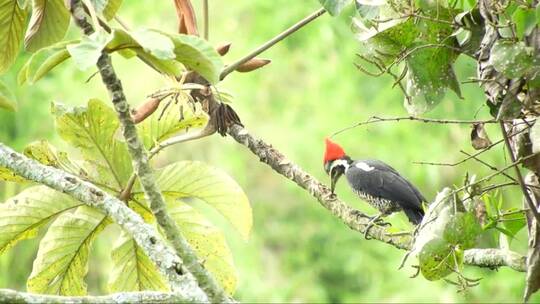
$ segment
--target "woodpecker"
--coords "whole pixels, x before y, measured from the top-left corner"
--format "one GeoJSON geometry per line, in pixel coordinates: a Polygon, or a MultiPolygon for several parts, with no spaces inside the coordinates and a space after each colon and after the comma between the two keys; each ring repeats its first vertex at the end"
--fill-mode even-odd
{"type": "Polygon", "coordinates": [[[422,220],[424,213],[422,207],[422,203],[427,201],[417,188],[399,174],[395,169],[381,161],[377,160],[352,160],[344,151],[342,147],[327,138],[324,156],[324,169],[331,179],[331,190],[333,194],[336,184],[340,177],[344,174],[353,192],[380,212],[377,216],[372,217],[365,233],[366,237],[370,228],[381,220],[381,217],[386,216],[394,212],[403,211],[407,216],[410,222],[417,226],[422,220]]]}

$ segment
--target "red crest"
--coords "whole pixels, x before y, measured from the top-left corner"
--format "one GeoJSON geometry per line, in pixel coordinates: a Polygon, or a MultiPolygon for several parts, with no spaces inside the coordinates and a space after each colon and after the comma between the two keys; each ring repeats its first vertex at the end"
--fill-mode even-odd
{"type": "Polygon", "coordinates": [[[324,163],[338,159],[343,157],[346,155],[342,147],[335,143],[330,140],[331,139],[325,138],[326,147],[324,155],[324,163]]]}

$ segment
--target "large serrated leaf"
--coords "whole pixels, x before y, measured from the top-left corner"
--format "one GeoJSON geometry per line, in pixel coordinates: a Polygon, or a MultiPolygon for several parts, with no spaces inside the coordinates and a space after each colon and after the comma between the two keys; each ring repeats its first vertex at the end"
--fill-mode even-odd
{"type": "Polygon", "coordinates": [[[237,282],[237,274],[233,259],[232,254],[227,244],[223,233],[202,216],[197,210],[182,202],[177,200],[167,200],[168,211],[177,224],[182,234],[187,240],[196,252],[199,259],[203,261],[204,267],[210,271],[220,284],[229,294],[233,294],[235,290],[237,282]]]}
{"type": "Polygon", "coordinates": [[[138,125],[141,137],[146,148],[150,149],[152,147],[157,143],[161,142],[175,135],[181,131],[193,128],[204,126],[208,120],[208,116],[202,109],[198,103],[193,106],[186,103],[188,98],[179,97],[178,103],[172,104],[167,106],[166,103],[169,101],[163,100],[153,115],[146,119],[142,123],[138,125]]]}
{"type": "Polygon", "coordinates": [[[96,237],[110,222],[106,216],[96,209],[86,206],[81,206],[73,213],[64,213],[54,221],[41,241],[37,255],[34,261],[32,272],[27,282],[28,291],[36,293],[68,295],[82,296],[87,294],[84,278],[88,270],[88,255],[93,241],[96,237]]]}
{"type": "Polygon", "coordinates": [[[160,291],[167,291],[168,287],[165,281],[155,266],[146,255],[142,249],[136,244],[135,240],[123,231],[116,242],[112,251],[112,258],[113,266],[111,274],[109,278],[108,287],[110,292],[139,291],[151,290],[160,291]]]}
{"type": "Polygon", "coordinates": [[[63,39],[68,29],[70,18],[70,14],[64,4],[64,0],[33,0],[32,16],[30,20],[29,27],[26,33],[25,40],[25,49],[31,52],[34,52],[44,47],[46,47],[63,39]]]}
{"type": "Polygon", "coordinates": [[[83,204],[74,200],[68,196],[44,186],[34,186],[21,192],[0,205],[0,253],[4,252],[21,240],[35,237],[39,229],[48,223],[57,216],[83,204]]]}
{"type": "MultiPolygon", "coordinates": [[[[190,197],[202,200],[222,214],[239,232],[244,238],[248,238],[252,225],[252,211],[247,197],[239,185],[228,175],[224,172],[218,169],[201,162],[181,161],[167,166],[161,169],[156,172],[157,182],[163,194],[168,200],[185,198],[190,197]]],[[[138,198],[143,198],[143,192],[137,191],[133,193],[138,198]]]]}
{"type": "Polygon", "coordinates": [[[18,79],[19,86],[20,85],[27,81],[32,84],[39,80],[54,68],[70,57],[70,55],[66,48],[67,44],[77,43],[77,40],[71,41],[61,42],[45,48],[43,48],[33,54],[19,72],[18,79]]]}
{"type": "Polygon", "coordinates": [[[20,7],[16,0],[0,0],[0,73],[2,73],[10,67],[14,61],[19,51],[20,45],[23,38],[28,13],[25,9],[20,7]]]}
{"type": "Polygon", "coordinates": [[[0,80],[0,109],[4,109],[9,111],[14,112],[17,110],[17,105],[16,101],[15,96],[7,86],[0,80]]]}
{"type": "Polygon", "coordinates": [[[122,189],[132,173],[132,166],[126,144],[115,139],[115,135],[119,127],[119,123],[114,110],[101,101],[96,99],[90,99],[87,107],[69,108],[59,104],[52,104],[52,111],[56,118],[56,125],[58,133],[64,140],[81,151],[87,162],[96,169],[97,175],[92,177],[92,180],[98,181],[102,184],[105,184],[118,190],[122,189]]]}
{"type": "Polygon", "coordinates": [[[333,16],[339,15],[340,12],[348,5],[353,1],[351,0],[319,0],[319,1],[324,8],[333,16]]]}

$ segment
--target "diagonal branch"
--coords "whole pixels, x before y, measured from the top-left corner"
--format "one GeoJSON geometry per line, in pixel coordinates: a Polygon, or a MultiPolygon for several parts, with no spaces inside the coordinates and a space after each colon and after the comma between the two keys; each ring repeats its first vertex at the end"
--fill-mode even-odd
{"type": "Polygon", "coordinates": [[[193,299],[187,298],[182,295],[175,293],[168,293],[151,291],[137,292],[127,292],[111,294],[104,296],[63,296],[36,294],[14,291],[16,290],[4,289],[0,289],[0,303],[61,303],[98,304],[121,303],[196,303],[198,302],[193,299]]]}
{"type": "MultiPolygon", "coordinates": [[[[228,134],[232,137],[239,143],[245,146],[264,163],[270,166],[273,170],[282,175],[310,193],[325,208],[334,216],[339,219],[350,228],[361,233],[365,233],[369,218],[361,212],[351,207],[331,193],[329,188],[321,183],[290,160],[285,157],[281,152],[262,140],[254,137],[244,128],[238,125],[234,125],[229,128],[228,134]]],[[[497,268],[495,267],[506,266],[518,271],[525,271],[525,261],[523,256],[513,252],[496,249],[472,249],[465,251],[464,263],[481,267],[497,268]]],[[[410,250],[411,246],[411,240],[410,236],[404,235],[388,235],[381,227],[373,227],[367,234],[373,238],[393,246],[399,249],[410,250]]]]}
{"type": "MultiPolygon", "coordinates": [[[[127,144],[135,171],[139,177],[140,182],[144,191],[146,200],[150,203],[150,207],[158,223],[162,227],[166,237],[183,261],[185,267],[197,280],[199,285],[204,291],[212,302],[231,302],[224,291],[206,269],[200,263],[194,251],[184,237],[180,234],[176,223],[168,213],[166,209],[165,201],[156,183],[153,170],[150,166],[147,153],[142,142],[139,137],[130,113],[130,108],[125,96],[121,83],[115,72],[109,55],[104,51],[96,63],[103,82],[108,91],[122,127],[122,132],[127,144]]],[[[76,24],[83,30],[86,35],[93,33],[92,25],[88,21],[81,0],[71,0],[71,13],[76,24]]]]}
{"type": "Polygon", "coordinates": [[[155,228],[147,223],[134,211],[129,208],[121,201],[90,183],[86,182],[75,176],[58,169],[43,165],[20,154],[0,143],[0,165],[25,178],[50,187],[58,191],[65,193],[90,206],[101,210],[133,237],[136,242],[168,281],[173,291],[181,293],[184,297],[189,298],[196,302],[205,301],[207,297],[197,285],[194,279],[191,275],[183,273],[180,260],[173,250],[164,242],[155,228]]]}

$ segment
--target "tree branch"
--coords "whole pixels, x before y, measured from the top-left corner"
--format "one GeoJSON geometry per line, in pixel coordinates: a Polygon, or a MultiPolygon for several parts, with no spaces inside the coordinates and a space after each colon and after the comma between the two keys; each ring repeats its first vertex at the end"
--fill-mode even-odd
{"type": "Polygon", "coordinates": [[[58,191],[65,193],[90,206],[101,210],[133,237],[136,242],[168,281],[172,290],[181,293],[184,297],[189,298],[196,302],[207,301],[207,297],[197,285],[193,277],[189,274],[184,274],[181,268],[182,262],[172,249],[164,242],[155,228],[147,223],[134,211],[129,208],[121,201],[90,183],[86,182],[75,176],[61,170],[43,165],[20,154],[0,143],[0,165],[29,180],[46,185],[58,191]]]}
{"type": "MultiPolygon", "coordinates": [[[[263,141],[254,137],[244,128],[238,125],[234,125],[228,129],[228,134],[232,137],[239,143],[245,146],[264,163],[270,166],[273,170],[282,175],[310,193],[325,208],[334,216],[339,219],[350,228],[363,234],[369,221],[366,215],[343,202],[330,192],[329,188],[321,183],[297,165],[287,158],[279,151],[263,141]]],[[[507,266],[518,271],[525,271],[524,257],[514,252],[508,252],[497,249],[473,249],[465,251],[465,263],[471,265],[482,267],[492,267],[507,266]]],[[[386,243],[399,249],[410,250],[412,245],[410,236],[406,235],[393,235],[385,233],[385,230],[376,226],[369,230],[368,235],[375,239],[386,243]]]]}
{"type": "MultiPolygon", "coordinates": [[[[165,201],[156,183],[153,171],[149,164],[148,156],[143,144],[139,137],[130,113],[130,108],[123,91],[122,85],[114,70],[110,57],[107,53],[103,52],[97,62],[97,66],[104,84],[108,90],[122,127],[122,132],[127,144],[135,171],[139,177],[140,182],[144,191],[146,200],[150,203],[150,207],[158,223],[162,227],[166,237],[183,261],[186,268],[193,274],[204,291],[212,302],[231,302],[224,291],[210,274],[200,263],[194,251],[184,237],[180,235],[178,227],[167,211],[165,201]]],[[[93,29],[87,18],[80,0],[71,0],[71,11],[76,24],[88,35],[92,33],[93,29]]]]}
{"type": "Polygon", "coordinates": [[[128,303],[198,303],[193,299],[187,298],[177,293],[168,293],[151,291],[137,292],[129,292],[117,293],[104,296],[59,296],[51,295],[35,294],[6,289],[0,289],[0,303],[59,303],[82,304],[86,303],[91,304],[128,303]]]}
{"type": "Polygon", "coordinates": [[[287,37],[326,12],[325,8],[321,8],[316,11],[284,31],[262,45],[237,61],[226,67],[225,67],[221,73],[220,78],[222,80],[229,74],[235,70],[241,65],[249,61],[287,37]]]}
{"type": "Polygon", "coordinates": [[[526,272],[526,257],[511,251],[507,251],[499,249],[469,249],[464,252],[464,264],[475,265],[481,267],[491,268],[491,269],[503,266],[507,266],[514,270],[521,272],[526,272]]]}
{"type": "MultiPolygon", "coordinates": [[[[540,223],[540,215],[536,207],[531,198],[524,181],[520,169],[516,166],[515,168],[516,176],[522,191],[525,199],[529,206],[530,211],[533,215],[538,223],[540,223]]],[[[513,163],[517,160],[513,152],[508,135],[506,132],[505,126],[503,121],[501,121],[500,126],[501,130],[510,159],[513,163]]]]}

